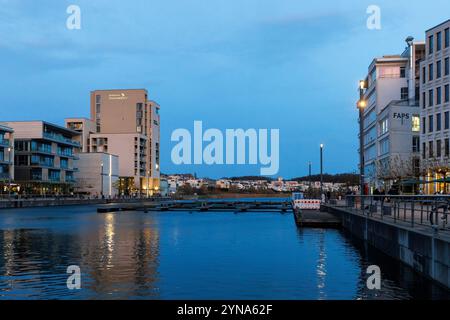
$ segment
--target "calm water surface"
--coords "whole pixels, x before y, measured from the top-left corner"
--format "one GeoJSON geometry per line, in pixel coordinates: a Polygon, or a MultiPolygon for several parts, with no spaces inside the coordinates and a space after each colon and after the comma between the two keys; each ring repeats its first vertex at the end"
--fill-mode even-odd
{"type": "Polygon", "coordinates": [[[96,214],[96,207],[62,207],[0,211],[0,299],[374,299],[449,298],[449,294],[377,252],[363,247],[349,236],[338,230],[298,229],[295,225],[292,214],[264,213],[203,213],[173,212],[153,213],[131,212],[96,214]],[[372,292],[365,288],[367,265],[378,264],[383,272],[382,291],[372,292]],[[79,265],[82,273],[82,290],[68,290],[66,284],[67,277],[66,270],[69,265],[79,265]]]}

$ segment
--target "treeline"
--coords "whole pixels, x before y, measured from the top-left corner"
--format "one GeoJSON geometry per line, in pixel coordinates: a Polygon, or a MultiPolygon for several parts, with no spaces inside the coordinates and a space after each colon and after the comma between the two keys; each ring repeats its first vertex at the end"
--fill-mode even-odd
{"type": "MultiPolygon", "coordinates": [[[[341,174],[334,174],[336,175],[328,174],[323,174],[323,182],[334,183],[343,183],[351,185],[358,185],[359,183],[359,176],[358,174],[350,173],[345,173],[341,174]]],[[[311,181],[320,181],[320,174],[315,174],[317,175],[311,175],[311,178],[309,176],[299,177],[292,179],[294,181],[303,182],[307,182],[311,179],[311,181]]]]}

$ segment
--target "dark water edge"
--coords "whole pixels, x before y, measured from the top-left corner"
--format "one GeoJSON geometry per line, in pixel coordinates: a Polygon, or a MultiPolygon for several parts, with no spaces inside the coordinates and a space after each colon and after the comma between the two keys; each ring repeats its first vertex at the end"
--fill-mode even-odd
{"type": "Polygon", "coordinates": [[[200,213],[178,212],[169,213],[151,212],[129,212],[97,214],[94,207],[78,207],[42,208],[0,211],[0,299],[270,299],[303,300],[330,299],[334,300],[375,299],[449,299],[449,293],[406,267],[372,248],[366,248],[363,243],[341,230],[297,229],[292,214],[264,213],[200,213]],[[367,265],[379,265],[382,272],[382,288],[379,292],[366,289],[367,265]],[[79,265],[82,272],[82,290],[69,291],[66,286],[68,265],[79,265]]]}

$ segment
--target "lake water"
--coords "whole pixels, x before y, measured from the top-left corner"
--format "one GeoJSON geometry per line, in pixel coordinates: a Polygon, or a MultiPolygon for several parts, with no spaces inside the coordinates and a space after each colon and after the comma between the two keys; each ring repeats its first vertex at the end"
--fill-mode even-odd
{"type": "Polygon", "coordinates": [[[372,299],[449,298],[449,294],[373,249],[365,248],[341,230],[297,229],[292,214],[266,213],[235,213],[144,212],[96,213],[96,207],[75,207],[41,208],[0,211],[0,299],[372,299]],[[371,291],[366,288],[367,266],[377,264],[382,270],[382,288],[378,291],[371,291]],[[69,276],[66,272],[69,265],[78,265],[81,270],[81,290],[68,290],[66,283],[69,276]]]}

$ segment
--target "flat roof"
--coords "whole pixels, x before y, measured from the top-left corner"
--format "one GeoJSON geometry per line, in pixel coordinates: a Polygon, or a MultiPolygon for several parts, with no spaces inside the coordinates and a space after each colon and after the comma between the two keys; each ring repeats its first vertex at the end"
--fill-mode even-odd
{"type": "Polygon", "coordinates": [[[0,130],[3,131],[9,132],[13,132],[15,131],[11,128],[7,126],[1,125],[0,123],[0,130]]]}
{"type": "Polygon", "coordinates": [[[61,130],[72,133],[74,135],[80,135],[80,133],[74,130],[72,130],[68,128],[42,120],[26,120],[22,121],[1,121],[4,123],[12,123],[10,124],[17,123],[42,123],[43,125],[47,125],[55,128],[59,130],[61,130]]]}
{"type": "Polygon", "coordinates": [[[92,90],[91,93],[93,92],[106,91],[146,91],[147,93],[147,89],[141,88],[139,89],[100,89],[92,90]]]}
{"type": "Polygon", "coordinates": [[[426,32],[428,32],[443,25],[444,24],[449,22],[450,20],[450,19],[449,19],[445,21],[425,31],[426,32]]]}

